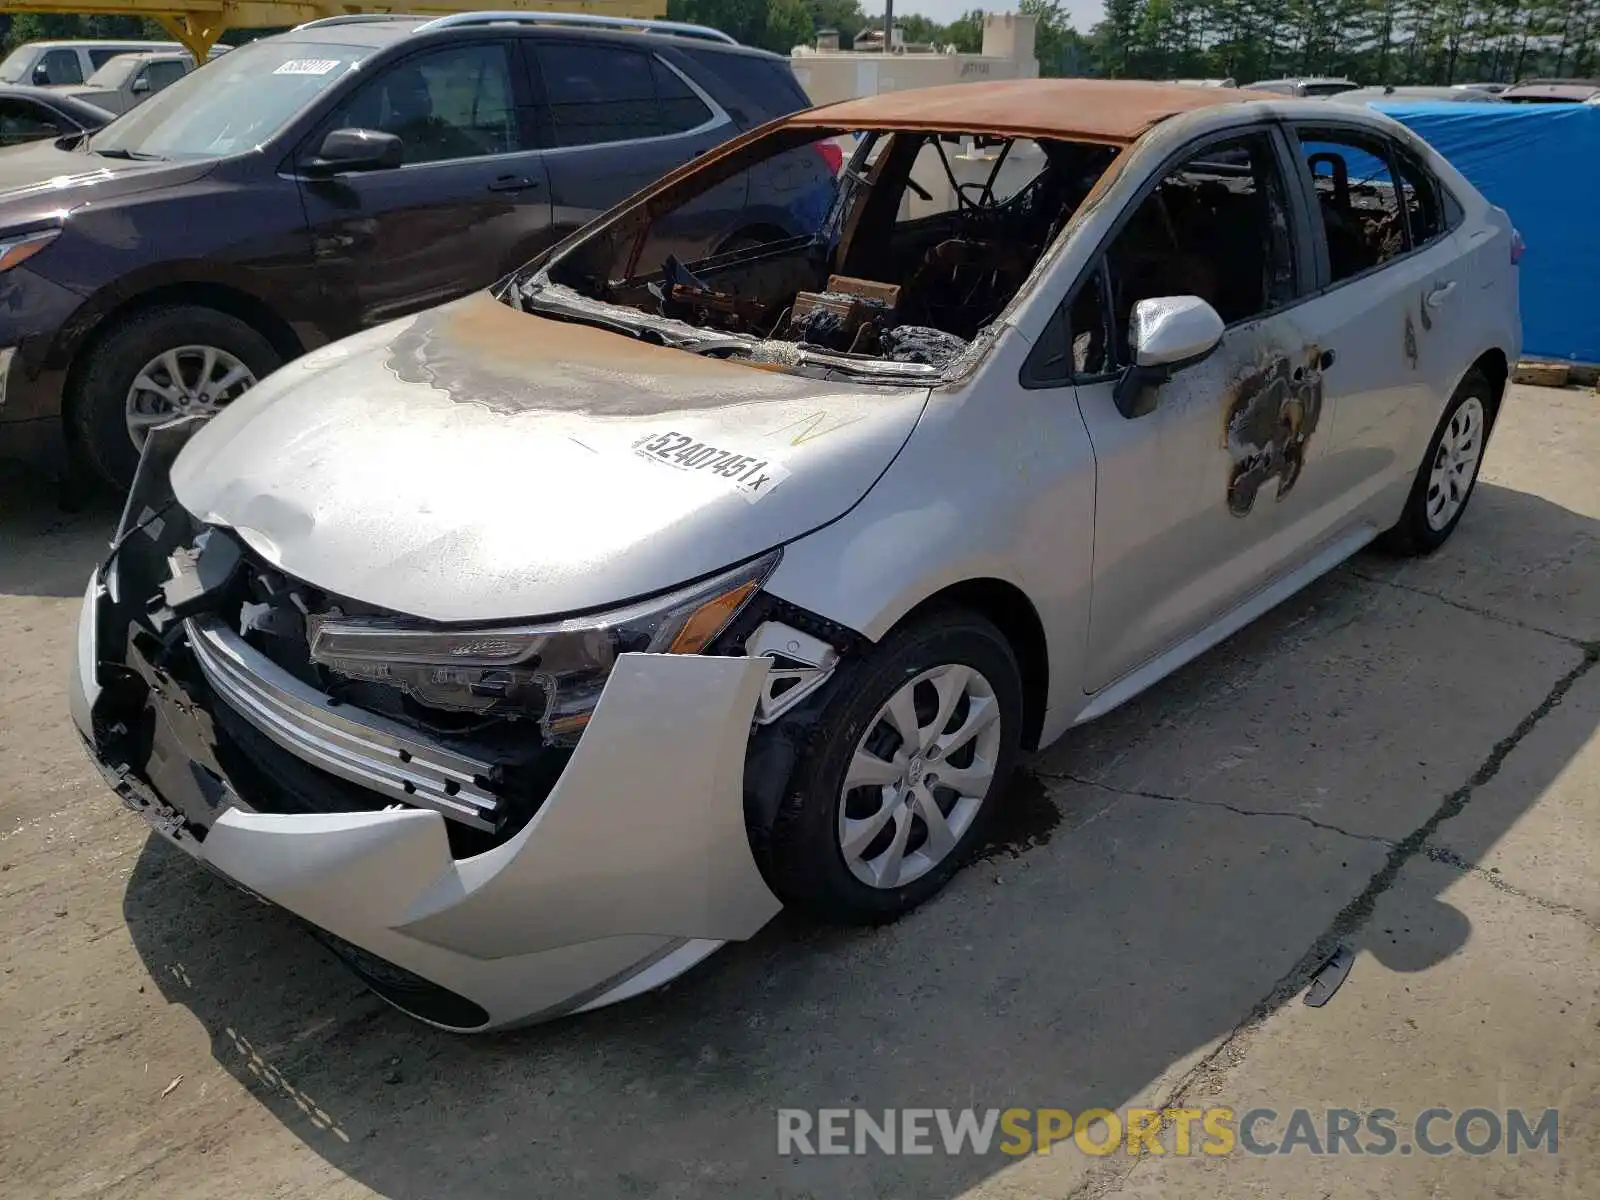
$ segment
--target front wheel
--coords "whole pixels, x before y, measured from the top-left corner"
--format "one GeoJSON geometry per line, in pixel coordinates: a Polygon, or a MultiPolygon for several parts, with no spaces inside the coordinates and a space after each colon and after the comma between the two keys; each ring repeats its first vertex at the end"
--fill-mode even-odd
{"type": "Polygon", "coordinates": [[[769,831],[753,831],[770,882],[781,899],[821,919],[841,925],[888,921],[925,901],[944,886],[980,841],[1012,773],[1019,745],[1022,710],[1020,675],[1010,644],[994,626],[974,613],[950,612],[926,619],[896,633],[836,680],[769,831]]]}
{"type": "Polygon", "coordinates": [[[1464,513],[1476,482],[1495,409],[1494,392],[1486,376],[1474,368],[1463,379],[1451,399],[1430,442],[1399,521],[1383,535],[1381,545],[1395,554],[1418,556],[1434,552],[1450,537],[1464,513]]]}
{"type": "Polygon", "coordinates": [[[154,308],[119,322],[89,352],[91,359],[81,379],[74,409],[80,442],[94,468],[109,482],[125,490],[131,484],[145,438],[152,427],[186,414],[212,415],[276,368],[282,359],[267,338],[236,317],[198,305],[154,308]]]}

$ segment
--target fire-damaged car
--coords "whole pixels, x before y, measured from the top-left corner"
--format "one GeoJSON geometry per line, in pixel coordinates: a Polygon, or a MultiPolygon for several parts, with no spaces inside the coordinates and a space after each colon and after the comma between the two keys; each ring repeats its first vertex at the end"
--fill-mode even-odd
{"type": "Polygon", "coordinates": [[[1131,697],[1376,538],[1405,553],[1432,552],[1461,521],[1519,343],[1516,231],[1455,170],[1399,125],[1368,111],[1218,88],[1055,80],[967,85],[851,101],[778,120],[670,175],[487,292],[367,331],[287,365],[211,420],[181,419],[152,431],[113,548],[87,586],[72,685],[72,714],[113,787],[168,840],[254,894],[301,917],[387,1000],[437,1026],[475,1031],[592,1008],[656,987],[791,904],[827,921],[872,923],[929,900],[982,840],[1017,757],[1131,697]],[[752,171],[824,140],[853,148],[814,230],[729,247],[697,245],[671,217],[752,171]]]}

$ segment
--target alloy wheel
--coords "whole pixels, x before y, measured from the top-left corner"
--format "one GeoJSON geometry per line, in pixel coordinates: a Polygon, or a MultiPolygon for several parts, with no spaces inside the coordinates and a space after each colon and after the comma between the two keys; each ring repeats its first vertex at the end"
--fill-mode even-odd
{"type": "Polygon", "coordinates": [[[1436,532],[1446,528],[1464,505],[1474,482],[1481,460],[1485,422],[1485,409],[1477,396],[1467,396],[1454,411],[1442,434],[1429,478],[1425,512],[1429,527],[1436,532]]]}
{"type": "Polygon", "coordinates": [[[154,357],[137,374],[126,396],[125,413],[128,432],[136,450],[142,450],[149,428],[184,415],[211,416],[258,381],[253,372],[239,357],[213,346],[187,345],[169,349],[154,357]]]}
{"type": "Polygon", "coordinates": [[[1002,743],[1000,706],[993,687],[980,671],[959,663],[927,669],[901,685],[868,723],[845,774],[838,811],[838,845],[851,872],[861,882],[878,889],[895,889],[918,879],[948,857],[977,817],[993,782],[1002,743]]]}

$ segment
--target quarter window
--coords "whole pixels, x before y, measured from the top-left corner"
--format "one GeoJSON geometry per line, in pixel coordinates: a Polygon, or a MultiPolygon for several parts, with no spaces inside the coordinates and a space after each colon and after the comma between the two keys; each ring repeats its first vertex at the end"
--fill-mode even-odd
{"type": "Polygon", "coordinates": [[[1310,176],[1327,245],[1332,283],[1341,282],[1393,260],[1410,248],[1390,165],[1389,147],[1383,139],[1340,131],[1300,130],[1300,147],[1310,176]]]}
{"type": "Polygon", "coordinates": [[[402,62],[359,90],[337,113],[330,128],[366,128],[399,136],[404,146],[403,163],[411,164],[511,153],[521,148],[506,49],[501,43],[481,43],[434,51],[402,62]]]}
{"type": "Polygon", "coordinates": [[[591,145],[667,135],[692,129],[711,119],[711,111],[674,71],[646,52],[606,46],[565,43],[540,43],[537,52],[544,82],[552,130],[552,144],[560,147],[591,145]]]}

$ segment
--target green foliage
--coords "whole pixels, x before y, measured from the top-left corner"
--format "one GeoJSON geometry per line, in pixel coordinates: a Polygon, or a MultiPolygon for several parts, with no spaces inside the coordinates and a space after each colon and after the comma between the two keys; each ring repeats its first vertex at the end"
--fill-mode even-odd
{"type": "MultiPolygon", "coordinates": [[[[1284,74],[1342,74],[1363,83],[1430,84],[1553,76],[1600,77],[1600,0],[1105,0],[1105,18],[1085,35],[1074,29],[1060,0],[1014,0],[1016,10],[1038,18],[1036,52],[1043,75],[1081,74],[1154,79],[1233,76],[1240,84],[1284,74]]],[[[785,53],[827,27],[838,31],[846,49],[862,30],[877,23],[863,13],[860,0],[668,0],[668,17],[721,28],[743,43],[785,53]]],[[[131,17],[23,13],[0,17],[0,39],[6,51],[25,41],[55,38],[169,38],[154,21],[131,17]]],[[[945,26],[913,11],[917,0],[897,0],[897,17],[908,41],[955,46],[971,54],[981,49],[983,12],[975,9],[945,26]]],[[[271,30],[229,30],[223,39],[235,46],[271,30]]]]}

